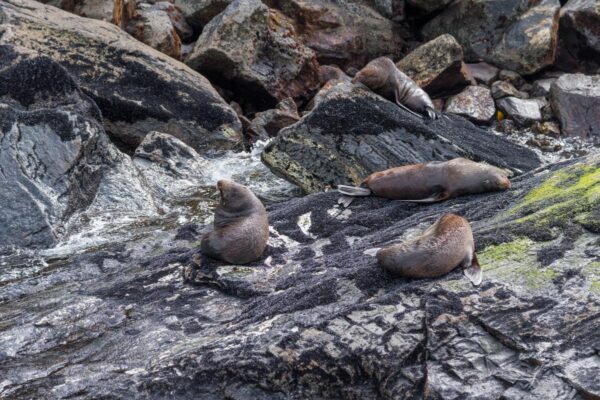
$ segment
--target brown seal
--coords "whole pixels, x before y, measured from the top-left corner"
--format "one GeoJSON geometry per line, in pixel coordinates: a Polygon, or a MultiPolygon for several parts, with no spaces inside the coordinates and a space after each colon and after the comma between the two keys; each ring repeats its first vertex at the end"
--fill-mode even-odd
{"type": "Polygon", "coordinates": [[[480,285],[482,278],[482,273],[474,252],[474,240],[470,225],[466,219],[454,214],[446,214],[441,217],[418,238],[389,246],[377,251],[376,256],[381,266],[387,271],[396,276],[411,278],[429,278],[441,276],[451,271],[460,265],[464,268],[464,272],[474,285],[480,285]]]}
{"type": "Polygon", "coordinates": [[[269,235],[269,225],[267,213],[261,201],[246,187],[229,180],[221,180],[217,182],[217,187],[220,192],[220,202],[215,211],[214,220],[214,230],[204,235],[201,242],[201,249],[203,253],[213,258],[219,259],[234,264],[244,264],[260,259],[266,247],[269,235]]]}
{"type": "Polygon", "coordinates": [[[348,196],[363,196],[374,195],[391,199],[424,202],[436,202],[463,195],[510,189],[511,184],[504,170],[487,164],[474,162],[463,158],[456,158],[449,161],[441,162],[437,161],[420,164],[402,166],[371,174],[361,184],[367,187],[338,186],[338,191],[348,196]]]}
{"type": "Polygon", "coordinates": [[[421,114],[426,114],[429,118],[434,119],[438,116],[432,101],[428,94],[422,89],[409,77],[398,69],[391,59],[384,57],[380,57],[370,62],[354,76],[351,83],[362,83],[370,89],[380,95],[395,102],[402,107],[406,107],[421,114]]]}

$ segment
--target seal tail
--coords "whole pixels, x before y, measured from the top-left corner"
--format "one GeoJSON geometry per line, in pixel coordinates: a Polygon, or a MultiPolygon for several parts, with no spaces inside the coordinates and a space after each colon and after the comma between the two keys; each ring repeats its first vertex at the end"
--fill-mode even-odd
{"type": "Polygon", "coordinates": [[[473,253],[471,265],[464,269],[464,273],[467,277],[475,286],[479,286],[482,281],[482,271],[475,253],[473,253]]]}
{"type": "Polygon", "coordinates": [[[367,196],[371,195],[371,190],[367,188],[357,187],[342,185],[338,185],[337,188],[338,192],[348,196],[358,197],[363,196],[367,196]]]}

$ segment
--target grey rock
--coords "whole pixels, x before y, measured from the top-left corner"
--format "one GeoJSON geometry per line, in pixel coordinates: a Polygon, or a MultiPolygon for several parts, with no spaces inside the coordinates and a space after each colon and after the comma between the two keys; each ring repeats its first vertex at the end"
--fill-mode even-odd
{"type": "Polygon", "coordinates": [[[552,107],[561,124],[561,130],[567,136],[578,136],[584,138],[590,138],[596,141],[600,140],[600,75],[593,76],[589,76],[581,74],[565,74],[556,80],[551,87],[551,99],[552,107]]]}
{"type": "Polygon", "coordinates": [[[139,145],[146,133],[153,130],[172,134],[199,151],[216,148],[241,148],[241,124],[235,113],[225,102],[203,76],[171,58],[137,41],[114,25],[105,22],[82,18],[31,0],[9,1],[0,2],[0,31],[5,32],[0,37],[0,44],[9,44],[28,49],[39,50],[66,68],[76,79],[84,92],[96,102],[102,111],[104,125],[109,135],[131,147],[139,145]]]}
{"type": "Polygon", "coordinates": [[[438,37],[420,46],[411,52],[395,64],[399,69],[410,77],[422,88],[429,94],[433,96],[443,93],[454,93],[459,91],[468,85],[475,83],[471,75],[469,70],[463,62],[463,53],[460,44],[450,35],[445,34],[438,37]]]}
{"type": "Polygon", "coordinates": [[[537,80],[533,82],[531,93],[531,96],[536,97],[548,97],[550,93],[550,89],[552,85],[556,80],[556,78],[547,78],[543,79],[537,80]]]}
{"type": "Polygon", "coordinates": [[[316,98],[314,108],[297,123],[282,130],[279,134],[265,149],[262,156],[263,160],[275,174],[284,177],[299,186],[306,192],[314,192],[334,187],[338,184],[358,184],[371,173],[400,165],[433,160],[444,160],[459,156],[482,160],[516,172],[529,170],[539,165],[539,160],[533,152],[489,133],[458,116],[447,114],[437,120],[427,121],[410,113],[359,85],[353,85],[346,82],[339,82],[329,87],[325,87],[316,98]]]}
{"type": "Polygon", "coordinates": [[[484,84],[490,86],[496,79],[498,77],[499,69],[487,63],[483,62],[467,64],[472,76],[476,81],[484,84]]]}
{"type": "Polygon", "coordinates": [[[498,75],[498,79],[500,80],[509,82],[516,87],[519,88],[523,85],[527,83],[526,82],[522,76],[517,72],[509,70],[500,70],[499,74],[498,75]]]}
{"type": "Polygon", "coordinates": [[[245,96],[247,101],[254,104],[260,109],[270,108],[280,101],[287,97],[307,100],[318,87],[318,65],[314,52],[302,44],[296,36],[294,29],[283,16],[265,6],[260,0],[235,1],[229,5],[225,11],[211,21],[204,29],[192,53],[187,60],[187,64],[225,85],[240,97],[245,96]]]}
{"type": "Polygon", "coordinates": [[[491,94],[494,99],[499,99],[505,97],[511,96],[523,99],[529,98],[529,95],[525,92],[520,91],[515,88],[512,84],[506,81],[497,81],[492,84],[491,89],[491,94]]]}
{"type": "Polygon", "coordinates": [[[539,101],[532,99],[521,99],[514,97],[505,97],[496,102],[497,107],[503,112],[504,116],[513,119],[519,126],[528,126],[537,121],[542,121],[541,109],[541,105],[539,101]]]}
{"type": "Polygon", "coordinates": [[[269,138],[277,135],[280,130],[297,122],[300,118],[295,102],[290,97],[277,104],[277,108],[257,113],[251,123],[250,129],[252,129],[260,138],[269,138]]]}
{"type": "Polygon", "coordinates": [[[452,3],[423,27],[423,34],[427,40],[444,33],[452,34],[464,48],[468,60],[481,59],[492,64],[515,70],[523,74],[531,74],[553,63],[556,50],[560,4],[559,0],[545,0],[533,3],[523,0],[459,0],[452,3]]]}
{"type": "Polygon", "coordinates": [[[184,14],[188,23],[199,32],[201,32],[202,28],[216,16],[225,10],[232,0],[174,0],[174,5],[180,8],[184,14]]]}
{"type": "Polygon", "coordinates": [[[592,0],[569,0],[561,10],[560,19],[559,40],[557,60],[557,64],[563,71],[595,73],[600,66],[600,32],[597,27],[600,26],[600,4],[592,0]]]}
{"type": "Polygon", "coordinates": [[[445,111],[447,112],[464,116],[474,121],[481,122],[489,122],[494,116],[496,111],[493,98],[489,89],[481,86],[469,86],[464,90],[458,94],[449,98],[445,105],[445,111]]]}

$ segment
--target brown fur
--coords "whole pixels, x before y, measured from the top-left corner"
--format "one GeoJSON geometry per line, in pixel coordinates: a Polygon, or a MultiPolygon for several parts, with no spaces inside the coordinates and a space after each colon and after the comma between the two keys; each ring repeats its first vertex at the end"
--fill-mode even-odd
{"type": "Polygon", "coordinates": [[[503,170],[483,163],[478,163],[462,158],[456,158],[445,162],[433,162],[403,166],[375,173],[366,178],[362,184],[368,187],[374,195],[387,198],[401,200],[421,200],[440,201],[462,195],[510,189],[510,181],[503,170]]]}
{"type": "Polygon", "coordinates": [[[428,278],[441,276],[451,271],[460,265],[464,267],[469,267],[473,264],[479,267],[474,254],[474,241],[471,228],[466,219],[454,214],[445,214],[440,218],[418,238],[389,246],[378,251],[376,256],[381,266],[387,271],[397,276],[412,278],[428,278]]]}
{"type": "Polygon", "coordinates": [[[393,101],[400,105],[404,105],[412,110],[423,114],[431,110],[435,109],[431,99],[427,93],[422,89],[409,77],[398,69],[391,59],[384,57],[380,57],[370,62],[362,69],[358,72],[352,80],[352,83],[362,83],[370,89],[384,97],[393,101]]]}
{"type": "Polygon", "coordinates": [[[220,203],[215,211],[214,224],[214,230],[202,237],[201,246],[202,252],[208,256],[234,264],[244,264],[255,261],[261,257],[267,245],[269,234],[269,225],[267,213],[262,203],[249,189],[244,186],[228,180],[220,180],[217,185],[221,195],[220,203]]]}

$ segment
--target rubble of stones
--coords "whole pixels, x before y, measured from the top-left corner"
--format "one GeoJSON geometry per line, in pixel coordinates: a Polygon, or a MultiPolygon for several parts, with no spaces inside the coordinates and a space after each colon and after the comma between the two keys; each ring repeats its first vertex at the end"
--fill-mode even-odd
{"type": "Polygon", "coordinates": [[[172,57],[189,65],[207,77],[223,97],[234,106],[244,126],[244,132],[249,141],[276,135],[278,130],[297,121],[296,105],[303,111],[320,86],[319,68],[333,65],[350,76],[376,56],[388,56],[429,93],[439,110],[464,116],[477,124],[486,126],[509,135],[530,134],[528,143],[548,152],[559,152],[564,149],[557,139],[575,137],[598,144],[600,140],[600,31],[600,10],[595,2],[578,0],[506,1],[465,0],[436,2],[413,0],[375,1],[355,0],[333,1],[309,0],[173,0],[169,1],[111,0],[45,0],[52,4],[79,15],[112,22],[139,40],[172,57]]]}

